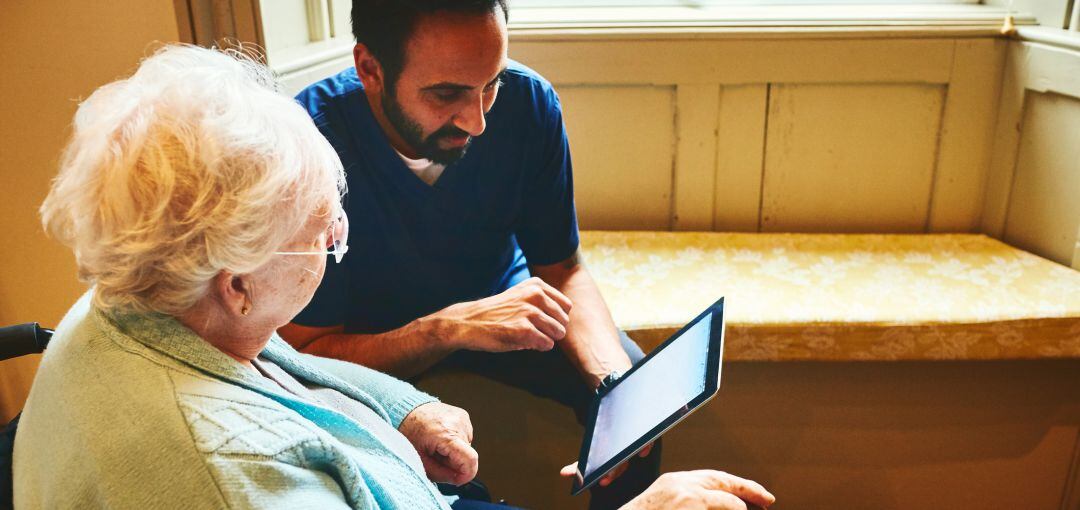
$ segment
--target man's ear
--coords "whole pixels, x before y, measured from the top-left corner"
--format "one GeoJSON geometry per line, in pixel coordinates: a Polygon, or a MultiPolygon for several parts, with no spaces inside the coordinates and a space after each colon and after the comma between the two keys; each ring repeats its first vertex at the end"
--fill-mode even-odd
{"type": "Polygon", "coordinates": [[[213,286],[218,298],[225,310],[234,315],[247,315],[253,305],[252,292],[252,285],[247,275],[239,275],[223,271],[214,277],[213,286]]]}
{"type": "Polygon", "coordinates": [[[382,93],[385,82],[383,70],[381,64],[364,44],[357,43],[354,47],[353,53],[354,57],[354,63],[358,77],[361,81],[366,91],[378,94],[382,93]]]}

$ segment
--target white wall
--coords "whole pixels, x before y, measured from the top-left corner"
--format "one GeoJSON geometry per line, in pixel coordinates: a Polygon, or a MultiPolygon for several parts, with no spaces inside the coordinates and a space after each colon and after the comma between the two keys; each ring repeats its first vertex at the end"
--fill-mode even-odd
{"type": "Polygon", "coordinates": [[[1017,11],[1024,11],[1034,15],[1039,24],[1046,27],[1061,28],[1068,28],[1069,0],[983,0],[983,4],[1007,8],[1011,5],[1017,11]]]}

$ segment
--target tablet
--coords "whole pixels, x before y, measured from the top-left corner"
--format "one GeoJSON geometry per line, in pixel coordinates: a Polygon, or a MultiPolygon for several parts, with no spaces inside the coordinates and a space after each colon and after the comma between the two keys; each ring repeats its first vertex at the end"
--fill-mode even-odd
{"type": "Polygon", "coordinates": [[[719,388],[724,332],[724,299],[721,298],[657,348],[609,387],[600,390],[592,404],[578,461],[578,471],[571,494],[576,495],[593,485],[608,472],[637,453],[714,396],[719,388]]]}

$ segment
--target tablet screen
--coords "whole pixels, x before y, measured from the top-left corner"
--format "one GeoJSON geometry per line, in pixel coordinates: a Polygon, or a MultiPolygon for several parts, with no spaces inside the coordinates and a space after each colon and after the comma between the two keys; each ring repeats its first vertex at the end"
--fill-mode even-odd
{"type": "Polygon", "coordinates": [[[586,477],[664,420],[684,407],[694,398],[704,392],[709,339],[712,321],[702,319],[636,371],[634,377],[615,387],[601,400],[591,443],[588,464],[583,473],[586,477]]]}
{"type": "Polygon", "coordinates": [[[713,395],[718,388],[723,331],[723,300],[721,299],[673,336],[625,375],[609,390],[601,395],[595,405],[590,427],[586,432],[586,444],[579,462],[583,485],[589,485],[624,459],[672,426],[713,395]]]}

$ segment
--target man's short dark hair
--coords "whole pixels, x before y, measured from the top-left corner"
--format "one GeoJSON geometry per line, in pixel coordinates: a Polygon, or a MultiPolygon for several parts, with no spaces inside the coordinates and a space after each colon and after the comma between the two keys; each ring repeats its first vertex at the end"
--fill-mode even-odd
{"type": "Polygon", "coordinates": [[[382,67],[388,87],[392,89],[404,66],[405,45],[411,35],[417,20],[420,16],[439,12],[477,14],[493,13],[497,7],[501,9],[504,16],[508,19],[507,0],[353,0],[352,9],[352,32],[357,42],[366,46],[382,67]]]}

